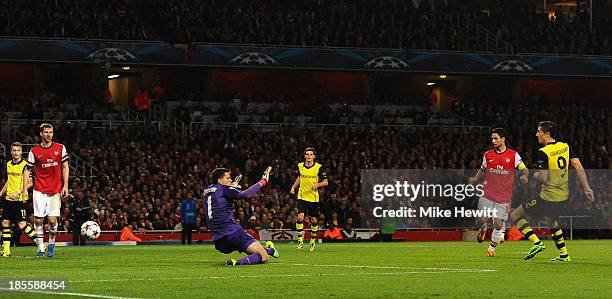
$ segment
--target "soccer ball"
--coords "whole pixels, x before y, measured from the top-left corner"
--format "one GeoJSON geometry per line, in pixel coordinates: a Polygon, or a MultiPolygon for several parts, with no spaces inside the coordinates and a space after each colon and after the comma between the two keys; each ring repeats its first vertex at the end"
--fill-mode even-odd
{"type": "Polygon", "coordinates": [[[99,226],[96,222],[92,221],[87,221],[81,225],[81,235],[87,239],[89,240],[93,240],[97,239],[100,235],[101,230],[99,226]]]}

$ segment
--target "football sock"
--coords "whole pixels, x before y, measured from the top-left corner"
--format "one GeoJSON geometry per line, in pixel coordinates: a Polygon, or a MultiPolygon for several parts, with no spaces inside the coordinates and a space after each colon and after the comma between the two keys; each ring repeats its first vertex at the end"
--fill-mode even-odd
{"type": "Polygon", "coordinates": [[[37,242],[36,232],[35,231],[30,224],[26,224],[22,229],[22,232],[25,234],[35,243],[37,242]]]}
{"type": "Polygon", "coordinates": [[[564,241],[563,234],[562,230],[559,228],[551,228],[551,234],[556,246],[559,251],[561,259],[562,258],[564,258],[568,256],[568,252],[564,241]]]}
{"type": "Polygon", "coordinates": [[[50,245],[54,245],[55,243],[55,238],[57,234],[58,226],[57,222],[54,226],[49,225],[49,243],[50,245]]]}
{"type": "Polygon", "coordinates": [[[311,238],[310,240],[312,241],[317,239],[318,226],[317,224],[313,224],[311,227],[311,238]]]}
{"type": "Polygon", "coordinates": [[[299,221],[299,219],[296,223],[296,227],[298,238],[303,238],[304,234],[303,230],[304,226],[303,221],[299,221]]]}
{"type": "Polygon", "coordinates": [[[38,250],[42,252],[43,250],[44,252],[44,241],[43,243],[44,233],[43,226],[40,226],[36,225],[35,228],[36,238],[37,240],[38,250]]]}
{"type": "Polygon", "coordinates": [[[262,263],[262,258],[260,254],[258,253],[254,253],[238,260],[236,264],[239,265],[249,265],[258,264],[262,263]]]}
{"type": "Polygon", "coordinates": [[[490,249],[495,250],[501,239],[501,237],[503,233],[503,231],[501,230],[494,229],[491,235],[491,242],[489,248],[490,249]]]}
{"type": "Polygon", "coordinates": [[[522,234],[534,244],[539,244],[541,243],[539,239],[527,222],[524,218],[521,218],[517,223],[517,225],[522,234]]]}
{"type": "Polygon", "coordinates": [[[4,254],[10,254],[10,249],[11,243],[12,233],[10,228],[3,227],[2,230],[2,237],[3,245],[4,249],[3,250],[4,254]]]}

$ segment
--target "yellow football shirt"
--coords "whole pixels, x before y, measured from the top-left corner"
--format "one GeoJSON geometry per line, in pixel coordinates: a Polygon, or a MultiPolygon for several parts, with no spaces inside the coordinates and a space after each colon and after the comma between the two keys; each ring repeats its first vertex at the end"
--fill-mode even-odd
{"type": "Polygon", "coordinates": [[[11,160],[6,163],[7,179],[7,186],[6,199],[9,201],[22,201],[22,194],[16,199],[11,199],[9,196],[15,192],[18,192],[22,190],[23,182],[23,175],[24,169],[27,164],[25,160],[21,159],[18,163],[15,163],[11,160]]]}
{"type": "Polygon", "coordinates": [[[300,182],[298,192],[298,199],[310,202],[319,202],[319,194],[318,190],[313,190],[312,188],[314,184],[318,182],[327,178],[325,173],[321,171],[322,165],[316,162],[310,167],[305,166],[305,162],[300,162],[302,163],[298,163],[298,167],[300,182]]]}
{"type": "Polygon", "coordinates": [[[569,144],[562,142],[553,142],[555,143],[550,143],[538,150],[537,162],[539,169],[548,169],[548,179],[546,183],[542,184],[542,188],[540,194],[541,198],[548,201],[555,201],[555,202],[567,200],[569,196],[569,169],[570,159],[576,158],[575,154],[571,151],[569,144]]]}

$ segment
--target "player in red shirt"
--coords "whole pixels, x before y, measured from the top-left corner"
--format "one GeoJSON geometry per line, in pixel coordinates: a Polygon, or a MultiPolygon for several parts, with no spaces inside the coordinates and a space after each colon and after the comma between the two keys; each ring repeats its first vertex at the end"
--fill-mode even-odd
{"type": "MultiPolygon", "coordinates": [[[[55,238],[57,233],[58,225],[57,219],[60,215],[61,207],[61,198],[65,198],[68,194],[69,164],[69,157],[63,144],[53,142],[53,126],[44,122],[40,127],[41,143],[32,148],[29,153],[27,162],[27,166],[24,171],[24,179],[30,177],[31,168],[34,168],[36,176],[33,191],[33,204],[35,220],[35,228],[38,241],[38,250],[37,257],[42,257],[44,254],[44,246],[43,242],[44,232],[43,227],[44,217],[48,217],[49,229],[49,242],[47,256],[54,257],[55,238]]],[[[22,194],[27,194],[27,184],[24,182],[22,194]]]]}
{"type": "MultiPolygon", "coordinates": [[[[522,173],[520,179],[522,183],[527,183],[529,172],[522,160],[519,154],[515,151],[506,147],[505,138],[505,134],[503,128],[496,128],[492,130],[491,137],[493,149],[486,151],[484,155],[482,165],[475,177],[470,177],[470,184],[478,182],[484,175],[484,194],[479,200],[479,209],[490,209],[495,211],[497,216],[493,218],[493,223],[494,229],[491,236],[491,242],[486,254],[491,257],[495,256],[495,250],[498,244],[503,238],[505,227],[505,222],[508,218],[513,189],[515,169],[518,168],[522,173]]],[[[482,242],[487,229],[488,218],[484,217],[478,217],[477,224],[481,227],[477,238],[478,242],[482,242]]]]}

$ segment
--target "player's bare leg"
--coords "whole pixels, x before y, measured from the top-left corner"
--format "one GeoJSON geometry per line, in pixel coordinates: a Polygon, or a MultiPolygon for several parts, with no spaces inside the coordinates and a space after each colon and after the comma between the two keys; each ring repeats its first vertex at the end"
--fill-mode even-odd
{"type": "Polygon", "coordinates": [[[44,218],[42,217],[35,217],[34,224],[35,222],[35,230],[37,247],[38,247],[37,257],[43,257],[44,253],[45,250],[43,241],[44,235],[44,230],[43,226],[44,222],[44,218]]]}
{"type": "Polygon", "coordinates": [[[247,248],[245,252],[249,255],[237,260],[232,259],[225,261],[229,265],[249,265],[260,264],[268,262],[270,258],[267,249],[262,246],[259,242],[252,242],[247,248]]]}

